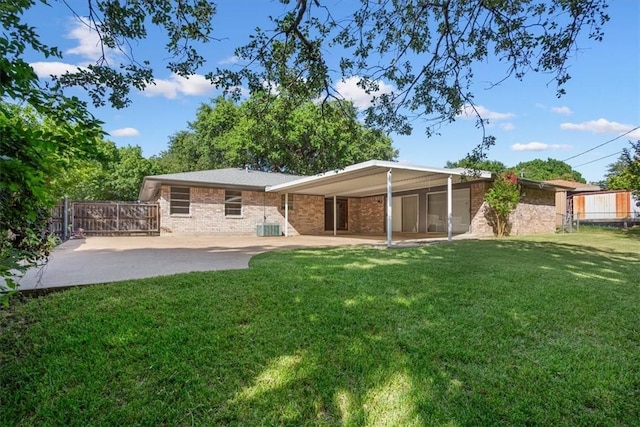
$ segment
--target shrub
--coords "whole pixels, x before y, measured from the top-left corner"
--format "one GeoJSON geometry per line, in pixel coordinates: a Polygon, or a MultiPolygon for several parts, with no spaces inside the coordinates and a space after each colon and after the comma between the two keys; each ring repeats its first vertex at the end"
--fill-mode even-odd
{"type": "Polygon", "coordinates": [[[492,227],[496,236],[501,237],[509,234],[511,228],[510,215],[515,209],[520,199],[520,189],[517,178],[513,172],[509,172],[501,174],[497,177],[493,185],[485,195],[484,199],[487,205],[486,211],[486,215],[489,220],[489,223],[492,227]]]}

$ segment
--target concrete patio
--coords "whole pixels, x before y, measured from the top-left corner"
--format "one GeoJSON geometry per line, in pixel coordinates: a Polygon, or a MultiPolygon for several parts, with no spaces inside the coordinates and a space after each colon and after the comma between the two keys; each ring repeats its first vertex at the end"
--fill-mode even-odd
{"type": "MultiPolygon", "coordinates": [[[[243,237],[200,235],[175,236],[90,237],[86,239],[70,240],[60,245],[53,251],[47,264],[37,269],[30,270],[19,282],[19,290],[27,291],[130,280],[198,271],[210,271],[248,268],[249,261],[254,255],[272,250],[363,245],[386,247],[386,235],[339,235],[276,237],[243,237]]],[[[434,233],[422,234],[394,234],[394,245],[399,247],[423,244],[430,242],[446,240],[446,236],[434,233]]],[[[469,238],[469,235],[459,235],[456,239],[469,238]]]]}

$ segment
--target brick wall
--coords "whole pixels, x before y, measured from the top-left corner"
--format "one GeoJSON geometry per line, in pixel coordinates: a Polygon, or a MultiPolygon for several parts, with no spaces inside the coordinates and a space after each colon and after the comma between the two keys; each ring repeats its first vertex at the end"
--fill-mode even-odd
{"type": "Polygon", "coordinates": [[[375,196],[360,199],[360,204],[359,223],[354,231],[358,233],[384,233],[385,209],[385,196],[375,196]]]}
{"type": "Polygon", "coordinates": [[[493,235],[493,230],[489,225],[485,215],[484,193],[489,189],[489,184],[483,181],[478,182],[472,182],[470,186],[470,212],[471,218],[470,233],[477,235],[493,235]]]}
{"type": "MultiPolygon", "coordinates": [[[[243,204],[241,217],[227,217],[224,213],[224,199],[225,191],[221,189],[191,187],[191,203],[189,215],[169,215],[169,186],[162,186],[159,195],[161,233],[204,233],[234,235],[256,235],[256,225],[266,222],[280,224],[283,233],[285,228],[285,213],[281,206],[281,194],[248,191],[242,191],[243,204]]],[[[511,235],[555,232],[555,192],[534,188],[526,188],[521,202],[512,216],[512,226],[511,235]]],[[[348,202],[348,231],[354,233],[368,233],[377,234],[384,233],[385,221],[385,196],[375,196],[364,198],[351,198],[348,202]]],[[[289,195],[293,200],[293,209],[289,211],[289,234],[324,234],[324,197],[307,195],[289,195]]],[[[470,186],[471,233],[479,235],[494,235],[485,216],[484,195],[490,184],[484,182],[472,182],[470,186]]]]}
{"type": "Polygon", "coordinates": [[[524,194],[517,208],[511,215],[512,228],[511,235],[519,235],[545,233],[552,233],[556,231],[556,225],[555,218],[556,214],[555,201],[555,191],[532,188],[523,188],[524,194]]]}
{"type": "Polygon", "coordinates": [[[361,233],[361,218],[362,200],[358,198],[348,198],[348,231],[354,233],[361,233]]]}
{"type": "MultiPolygon", "coordinates": [[[[523,195],[516,209],[510,216],[511,226],[510,235],[520,235],[546,233],[552,233],[556,231],[555,218],[555,191],[528,187],[523,189],[523,195]]],[[[471,184],[471,233],[478,235],[493,235],[493,229],[488,223],[485,213],[484,192],[490,188],[489,184],[481,182],[471,184]]]]}
{"type": "MultiPolygon", "coordinates": [[[[242,191],[242,215],[238,217],[225,216],[224,202],[225,196],[225,189],[191,187],[190,192],[191,205],[189,215],[171,215],[169,202],[170,186],[162,186],[159,194],[161,234],[176,233],[205,233],[232,235],[256,235],[256,228],[259,223],[279,223],[284,234],[285,224],[284,211],[280,209],[280,194],[249,191],[242,191]]],[[[318,233],[323,229],[323,197],[294,195],[294,208],[289,214],[289,225],[288,230],[290,235],[318,233]]]]}
{"type": "MultiPolygon", "coordinates": [[[[289,235],[300,234],[321,234],[324,230],[324,197],[320,196],[302,195],[297,195],[289,194],[289,200],[293,200],[293,208],[289,212],[289,222],[290,226],[289,231],[289,235]]],[[[285,213],[283,209],[279,209],[279,213],[282,218],[282,224],[284,224],[284,217],[285,213]]],[[[276,194],[278,202],[278,209],[281,205],[281,196],[276,194]]]]}

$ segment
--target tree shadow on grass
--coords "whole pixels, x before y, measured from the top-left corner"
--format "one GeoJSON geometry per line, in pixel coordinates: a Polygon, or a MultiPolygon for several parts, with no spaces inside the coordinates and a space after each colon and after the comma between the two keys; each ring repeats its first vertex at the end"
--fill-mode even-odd
{"type": "MultiPolygon", "coordinates": [[[[3,363],[1,382],[11,385],[0,396],[3,402],[19,402],[8,419],[41,422],[94,423],[124,421],[134,424],[284,425],[319,424],[365,425],[628,424],[639,415],[633,398],[638,388],[638,291],[640,264],[637,254],[611,252],[562,244],[492,240],[389,251],[366,248],[274,252],[255,257],[248,271],[188,274],[108,287],[69,291],[42,302],[41,323],[21,336],[22,359],[3,363]],[[46,388],[59,398],[53,401],[43,399],[46,388]]],[[[19,345],[5,338],[4,347],[19,345]]]]}
{"type": "MultiPolygon", "coordinates": [[[[396,425],[443,423],[468,424],[540,422],[544,424],[558,422],[571,413],[576,413],[575,422],[603,421],[615,413],[606,411],[607,398],[592,395],[586,388],[564,390],[560,387],[581,382],[594,373],[589,368],[563,365],[556,341],[566,339],[566,362],[579,360],[585,352],[599,352],[591,347],[571,349],[572,343],[586,338],[570,334],[572,329],[591,327],[584,333],[601,339],[626,338],[629,346],[633,336],[626,336],[638,319],[633,308],[638,298],[622,303],[620,309],[633,317],[618,319],[619,312],[607,312],[609,305],[639,286],[640,262],[636,254],[581,249],[571,245],[501,241],[490,241],[471,244],[485,256],[474,260],[468,252],[458,253],[463,244],[409,251],[387,258],[388,252],[374,253],[365,249],[348,252],[338,250],[326,252],[298,251],[294,255],[302,266],[307,261],[331,273],[321,277],[307,275],[307,287],[336,287],[327,301],[308,295],[297,300],[305,315],[290,326],[305,344],[293,345],[285,355],[272,359],[267,368],[232,400],[233,404],[266,410],[276,401],[286,402],[286,411],[274,414],[280,422],[309,420],[312,408],[302,409],[313,401],[317,416],[331,422],[396,425]],[[622,330],[590,325],[595,315],[614,320],[622,330]],[[561,382],[554,378],[552,369],[575,370],[579,373],[561,382]],[[541,375],[548,381],[537,390],[529,390],[531,381],[539,381],[541,375]],[[402,269],[412,269],[414,274],[403,281],[402,269]],[[303,324],[313,324],[311,336],[306,336],[303,324]],[[296,390],[307,390],[304,398],[296,399],[296,390]],[[330,331],[322,341],[316,331],[330,331]],[[498,361],[499,371],[487,374],[498,361]],[[461,268],[477,276],[460,275],[461,268]],[[340,274],[349,278],[343,281],[335,278],[340,274]],[[306,411],[307,417],[295,418],[306,411]],[[593,293],[585,299],[584,291],[593,293]],[[351,276],[347,271],[360,270],[351,276]]],[[[275,254],[256,259],[256,267],[278,261],[275,254]]],[[[624,372],[605,362],[606,367],[622,376],[624,372]]],[[[629,399],[620,406],[630,408],[629,399]]],[[[288,338],[282,345],[293,343],[288,338]]]]}

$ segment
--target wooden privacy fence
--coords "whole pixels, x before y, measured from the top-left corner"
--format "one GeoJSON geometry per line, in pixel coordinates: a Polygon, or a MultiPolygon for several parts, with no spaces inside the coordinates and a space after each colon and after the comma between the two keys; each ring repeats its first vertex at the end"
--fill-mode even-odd
{"type": "Polygon", "coordinates": [[[86,202],[77,202],[67,203],[67,216],[65,220],[65,204],[60,204],[53,209],[50,230],[64,239],[70,237],[68,233],[90,235],[122,235],[143,234],[152,235],[159,234],[159,206],[155,204],[148,204],[129,202],[96,202],[92,201],[86,202]],[[65,228],[65,224],[70,225],[65,228]]]}

